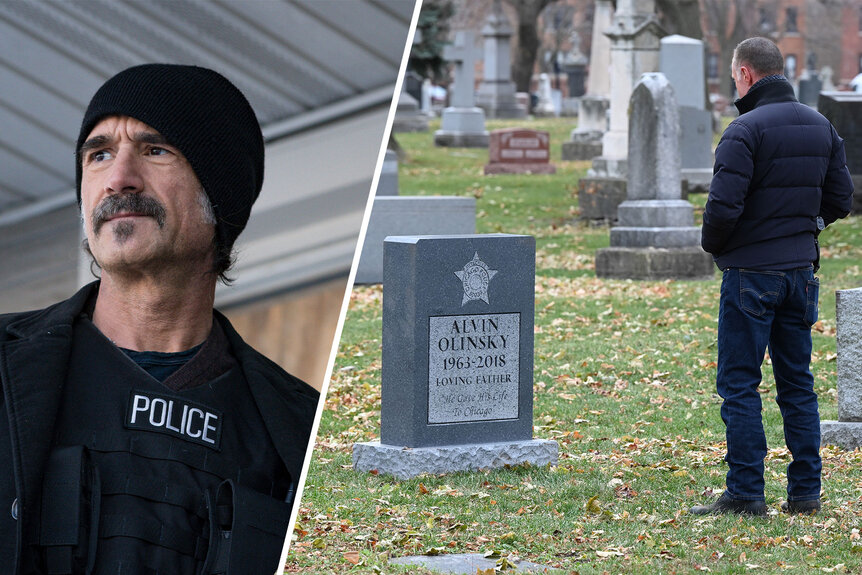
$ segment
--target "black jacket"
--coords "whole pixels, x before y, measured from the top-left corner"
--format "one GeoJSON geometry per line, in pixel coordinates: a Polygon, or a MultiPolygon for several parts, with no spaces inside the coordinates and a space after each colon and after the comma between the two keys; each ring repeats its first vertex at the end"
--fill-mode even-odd
{"type": "Polygon", "coordinates": [[[827,225],[847,215],[851,208],[853,185],[846,162],[843,142],[826,118],[809,107],[798,102],[788,81],[779,76],[766,78],[735,103],[741,115],[728,126],[716,148],[714,174],[703,219],[702,248],[713,255],[719,268],[789,269],[809,265],[816,259],[815,236],[817,232],[816,216],[821,216],[827,225]]]}
{"type": "MultiPolygon", "coordinates": [[[[74,319],[79,315],[93,290],[97,288],[95,283],[83,288],[71,298],[42,310],[0,316],[0,380],[3,392],[0,396],[0,425],[9,427],[0,431],[0,497],[13,495],[17,501],[17,520],[11,518],[12,501],[0,500],[0,536],[7,545],[0,545],[1,550],[14,549],[15,558],[0,554],[1,572],[21,573],[27,560],[22,558],[23,541],[33,541],[38,526],[43,473],[50,449],[71,350],[74,319]],[[16,542],[14,547],[8,545],[10,538],[16,542]],[[18,567],[10,571],[13,560],[18,567]]],[[[294,482],[299,480],[319,397],[318,392],[254,350],[242,340],[224,316],[215,311],[215,318],[220,324],[242,369],[272,441],[294,482]]]]}

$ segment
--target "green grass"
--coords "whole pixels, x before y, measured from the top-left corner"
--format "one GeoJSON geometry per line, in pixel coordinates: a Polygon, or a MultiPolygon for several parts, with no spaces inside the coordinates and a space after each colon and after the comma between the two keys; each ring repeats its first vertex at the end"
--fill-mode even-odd
{"type": "MultiPolygon", "coordinates": [[[[534,435],[560,444],[559,465],[422,477],[407,481],[351,471],[351,444],[379,438],[381,291],[378,286],[354,289],[288,562],[289,573],[431,573],[415,567],[402,568],[387,564],[388,558],[412,554],[498,551],[557,568],[564,573],[742,573],[757,568],[764,573],[861,572],[862,544],[859,531],[862,511],[862,453],[824,448],[824,510],[816,517],[789,517],[776,512],[783,497],[789,453],[785,450],[770,367],[765,363],[762,393],[769,449],[766,467],[768,518],[694,517],[684,511],[724,488],[724,431],[714,390],[716,319],[720,279],[706,282],[597,280],[593,269],[595,250],[608,245],[608,229],[578,222],[577,183],[588,167],[588,162],[561,162],[558,144],[551,149],[559,171],[553,176],[482,176],[487,153],[481,150],[434,148],[431,133],[397,135],[409,158],[400,165],[401,195],[441,194],[477,197],[478,232],[528,233],[537,237],[534,435]]],[[[824,420],[837,418],[834,290],[860,286],[862,227],[857,217],[835,223],[821,238],[824,247],[820,315],[814,334],[813,370],[824,420]]],[[[557,144],[568,139],[574,124],[561,119],[530,122],[531,127],[548,130],[557,144]]],[[[699,220],[706,197],[691,196],[699,220]]],[[[488,122],[489,129],[517,125],[510,122],[488,122]]]]}

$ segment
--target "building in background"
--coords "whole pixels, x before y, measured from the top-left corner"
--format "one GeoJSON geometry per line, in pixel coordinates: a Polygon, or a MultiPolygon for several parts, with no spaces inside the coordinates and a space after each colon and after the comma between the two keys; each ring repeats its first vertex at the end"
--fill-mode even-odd
{"type": "Polygon", "coordinates": [[[239,0],[186,0],[171,2],[93,0],[0,2],[0,262],[0,313],[42,307],[70,296],[78,287],[94,279],[81,248],[82,233],[75,197],[74,144],[88,99],[105,80],[126,67],[147,62],[196,64],[220,71],[245,93],[259,117],[266,143],[265,183],[245,232],[238,238],[234,285],[217,287],[216,303],[249,344],[319,389],[323,379],[416,0],[393,0],[246,2],[239,0]]]}

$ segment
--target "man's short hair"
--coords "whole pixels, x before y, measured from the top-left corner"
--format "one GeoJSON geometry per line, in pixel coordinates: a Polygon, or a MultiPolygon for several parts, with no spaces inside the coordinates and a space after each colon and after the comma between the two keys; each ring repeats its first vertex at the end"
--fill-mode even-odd
{"type": "Polygon", "coordinates": [[[777,45],[769,39],[761,37],[753,37],[740,42],[735,49],[733,59],[735,67],[745,64],[753,70],[758,76],[765,76],[784,73],[784,59],[777,45]]]}

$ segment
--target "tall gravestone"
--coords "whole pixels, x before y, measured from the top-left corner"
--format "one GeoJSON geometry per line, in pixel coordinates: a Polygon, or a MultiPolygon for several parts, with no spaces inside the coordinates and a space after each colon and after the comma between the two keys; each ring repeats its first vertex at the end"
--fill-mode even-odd
{"type": "Polygon", "coordinates": [[[638,279],[711,279],[714,273],[713,259],[700,248],[701,228],[694,226],[693,206],[680,197],[679,121],[673,88],[662,73],[645,74],[632,93],[629,132],[628,198],[618,208],[618,225],[610,229],[610,247],[596,250],[596,272],[599,277],[638,279]]]}
{"type": "Polygon", "coordinates": [[[586,91],[586,70],[589,58],[581,52],[580,44],[581,42],[580,35],[577,31],[573,31],[570,36],[571,48],[563,57],[561,69],[566,74],[567,94],[563,99],[560,112],[561,116],[577,116],[579,112],[579,104],[586,91]]]}
{"type": "Polygon", "coordinates": [[[516,100],[516,87],[511,78],[511,49],[510,44],[512,29],[499,1],[495,0],[482,30],[484,41],[484,57],[483,78],[476,96],[476,105],[484,110],[488,118],[513,118],[520,119],[526,117],[527,109],[516,100]]]}
{"type": "Polygon", "coordinates": [[[578,126],[571,132],[570,141],[562,143],[562,159],[567,161],[580,160],[589,160],[602,154],[602,138],[608,127],[608,119],[610,84],[610,38],[603,33],[610,27],[613,16],[613,5],[611,0],[596,0],[593,19],[592,36],[586,94],[580,98],[578,109],[578,126]]]}
{"type": "Polygon", "coordinates": [[[385,242],[384,263],[381,405],[381,441],[354,444],[353,454],[354,469],[408,478],[424,473],[434,474],[500,467],[527,462],[539,465],[556,462],[558,445],[553,441],[533,439],[533,347],[535,240],[530,236],[491,234],[485,235],[388,237],[385,242]]]}
{"type": "Polygon", "coordinates": [[[616,208],[626,197],[629,114],[629,100],[635,85],[643,73],[657,72],[659,64],[659,40],[665,34],[656,17],[654,0],[618,0],[611,27],[605,32],[611,41],[610,108],[609,128],[602,137],[602,155],[593,159],[592,167],[587,176],[579,181],[579,205],[583,219],[611,221],[617,218],[616,208]]]}
{"type": "Polygon", "coordinates": [[[862,288],[836,291],[837,349],[837,381],[838,403],[838,421],[821,421],[821,443],[837,445],[844,449],[854,449],[862,446],[862,288]]]}
{"type": "Polygon", "coordinates": [[[485,115],[482,109],[474,105],[475,59],[475,50],[473,33],[469,31],[457,31],[453,43],[444,48],[444,58],[455,65],[454,84],[450,106],[444,109],[441,116],[441,127],[434,135],[434,142],[437,146],[460,147],[476,147],[487,148],[490,134],[485,130],[485,115]]]}
{"type": "Polygon", "coordinates": [[[847,166],[853,179],[855,191],[854,191],[852,212],[856,214],[862,213],[862,93],[852,92],[821,92],[818,102],[818,109],[833,125],[844,140],[844,144],[847,161],[847,166]]]}
{"type": "MultiPolygon", "coordinates": [[[[393,120],[392,130],[394,133],[415,132],[425,132],[429,130],[428,121],[428,116],[426,111],[420,109],[419,98],[413,95],[408,88],[409,83],[406,78],[403,82],[396,107],[396,111],[393,120]]],[[[421,34],[418,30],[414,36],[413,44],[414,46],[421,42],[421,34]]]]}
{"type": "Polygon", "coordinates": [[[687,184],[687,191],[708,193],[713,171],[712,134],[712,115],[706,108],[704,57],[705,58],[703,41],[679,35],[671,35],[660,39],[660,60],[659,71],[665,75],[673,87],[679,108],[680,127],[681,177],[687,184]]]}

